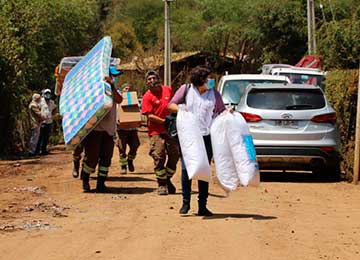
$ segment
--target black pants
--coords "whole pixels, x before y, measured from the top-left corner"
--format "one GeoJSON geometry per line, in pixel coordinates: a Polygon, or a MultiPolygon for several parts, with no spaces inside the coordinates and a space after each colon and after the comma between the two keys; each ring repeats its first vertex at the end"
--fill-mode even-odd
{"type": "Polygon", "coordinates": [[[120,160],[121,165],[127,165],[127,160],[134,160],[136,156],[138,148],[140,145],[140,141],[138,135],[138,131],[136,130],[117,130],[118,135],[119,139],[117,145],[119,150],[119,154],[120,160]],[[129,151],[127,155],[126,150],[127,145],[129,146],[129,151]]]}
{"type": "Polygon", "coordinates": [[[83,171],[88,174],[95,172],[95,169],[98,163],[98,175],[106,177],[108,173],[111,164],[111,160],[113,155],[114,141],[113,136],[110,136],[107,132],[103,131],[92,131],[82,142],[85,148],[85,156],[83,162],[83,171]]]}
{"type": "MultiPolygon", "coordinates": [[[[182,192],[183,200],[190,203],[191,195],[192,180],[189,180],[189,179],[184,162],[183,157],[181,157],[182,169],[181,183],[182,185],[182,192]]],[[[210,183],[200,180],[198,180],[198,187],[199,193],[198,197],[199,203],[200,204],[206,205],[208,196],[209,184],[210,183]]],[[[213,156],[210,134],[206,136],[203,136],[204,141],[208,159],[209,163],[210,163],[213,156]]]]}
{"type": "Polygon", "coordinates": [[[51,131],[52,125],[53,124],[50,124],[42,123],[40,129],[40,134],[37,145],[36,149],[36,153],[47,153],[47,147],[51,131]]]}
{"type": "Polygon", "coordinates": [[[84,152],[84,147],[82,143],[81,143],[77,145],[73,152],[73,161],[80,161],[82,156],[83,150],[84,152]]]}

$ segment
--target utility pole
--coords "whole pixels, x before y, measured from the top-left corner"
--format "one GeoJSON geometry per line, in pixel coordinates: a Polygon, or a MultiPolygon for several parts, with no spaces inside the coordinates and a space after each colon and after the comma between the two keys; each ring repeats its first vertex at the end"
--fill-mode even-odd
{"type": "Polygon", "coordinates": [[[309,55],[313,55],[316,54],[316,44],[315,25],[315,0],[307,0],[307,12],[308,32],[308,51],[309,55]]]}
{"type": "Polygon", "coordinates": [[[360,162],[360,62],[359,65],[359,70],[358,87],[357,104],[356,123],[355,143],[355,153],[353,178],[353,184],[357,185],[359,180],[360,162]]]}
{"type": "Polygon", "coordinates": [[[164,54],[164,84],[168,86],[172,85],[171,84],[171,52],[170,23],[170,2],[174,2],[176,0],[163,0],[165,5],[165,24],[164,45],[164,49],[165,47],[164,54]]]}

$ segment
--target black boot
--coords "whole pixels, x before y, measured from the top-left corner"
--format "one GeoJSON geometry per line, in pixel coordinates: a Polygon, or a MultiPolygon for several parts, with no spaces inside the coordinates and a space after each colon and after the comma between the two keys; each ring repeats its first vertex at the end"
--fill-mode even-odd
{"type": "Polygon", "coordinates": [[[135,170],[133,162],[133,160],[129,160],[127,161],[128,163],[128,168],[130,172],[134,172],[135,170]]]}
{"type": "Polygon", "coordinates": [[[97,180],[96,192],[101,193],[106,193],[107,191],[107,186],[106,188],[105,183],[106,177],[104,176],[99,176],[98,175],[97,180]]]}
{"type": "Polygon", "coordinates": [[[182,206],[179,211],[180,214],[187,214],[190,209],[190,201],[186,200],[183,200],[183,202],[182,206]]]}
{"type": "Polygon", "coordinates": [[[198,216],[212,216],[213,214],[212,212],[207,209],[206,204],[207,203],[200,203],[199,201],[198,216]]]}
{"type": "Polygon", "coordinates": [[[75,160],[77,161],[73,161],[73,169],[72,174],[74,178],[77,178],[79,176],[80,162],[81,161],[75,160]]]}
{"type": "Polygon", "coordinates": [[[82,184],[84,193],[85,192],[90,192],[91,188],[90,187],[89,180],[90,174],[86,173],[83,170],[81,173],[82,184]]]}
{"type": "Polygon", "coordinates": [[[161,179],[157,179],[158,181],[158,186],[159,184],[158,191],[158,195],[168,195],[167,185],[166,184],[166,180],[161,179]]]}
{"type": "Polygon", "coordinates": [[[169,177],[167,177],[167,185],[168,193],[171,194],[175,194],[176,192],[176,188],[171,181],[171,178],[169,177]]]}

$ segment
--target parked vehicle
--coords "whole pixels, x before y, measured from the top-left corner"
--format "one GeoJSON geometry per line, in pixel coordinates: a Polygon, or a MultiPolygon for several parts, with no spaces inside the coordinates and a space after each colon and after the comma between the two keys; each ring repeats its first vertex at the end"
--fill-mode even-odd
{"type": "Polygon", "coordinates": [[[322,89],[316,86],[303,84],[251,84],[246,89],[244,95],[236,109],[236,111],[240,112],[248,123],[251,133],[253,137],[260,166],[260,169],[305,170],[311,170],[316,173],[335,174],[339,174],[339,164],[338,151],[339,136],[336,124],[336,113],[327,100],[322,89]]]}
{"type": "MultiPolygon", "coordinates": [[[[55,73],[54,73],[56,80],[54,92],[56,96],[60,96],[63,85],[64,80],[66,75],[82,58],[82,56],[71,56],[69,57],[63,57],[60,62],[55,69],[55,73]]],[[[110,58],[110,65],[118,67],[122,59],[118,58],[110,58]]]]}
{"type": "Polygon", "coordinates": [[[272,75],[280,75],[288,77],[291,83],[300,84],[315,85],[321,87],[324,91],[324,82],[326,73],[320,69],[316,68],[312,68],[298,67],[285,64],[265,64],[262,68],[262,74],[267,75],[267,74],[272,75]]]}
{"type": "Polygon", "coordinates": [[[220,80],[218,85],[218,89],[224,101],[225,105],[232,106],[238,104],[246,88],[249,84],[256,83],[290,83],[289,79],[284,76],[278,76],[258,74],[233,74],[231,75],[224,75],[220,80]]]}

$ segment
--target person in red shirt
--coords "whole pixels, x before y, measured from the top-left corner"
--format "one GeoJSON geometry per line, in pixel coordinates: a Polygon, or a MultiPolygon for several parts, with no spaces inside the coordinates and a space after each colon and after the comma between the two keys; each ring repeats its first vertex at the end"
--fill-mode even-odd
{"type": "Polygon", "coordinates": [[[175,194],[176,190],[175,186],[172,184],[171,180],[176,170],[176,166],[179,159],[179,146],[176,138],[169,136],[164,125],[165,119],[170,113],[167,107],[173,95],[171,87],[162,85],[160,83],[160,79],[159,74],[155,71],[151,70],[147,72],[145,77],[146,83],[149,88],[142,98],[142,114],[146,115],[148,119],[148,134],[150,138],[150,151],[149,153],[152,157],[154,161],[154,171],[159,185],[158,192],[159,195],[175,194]]]}

